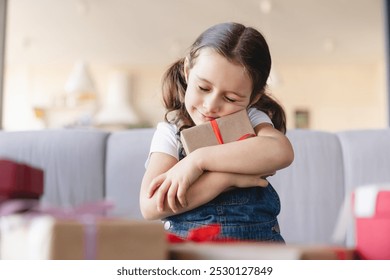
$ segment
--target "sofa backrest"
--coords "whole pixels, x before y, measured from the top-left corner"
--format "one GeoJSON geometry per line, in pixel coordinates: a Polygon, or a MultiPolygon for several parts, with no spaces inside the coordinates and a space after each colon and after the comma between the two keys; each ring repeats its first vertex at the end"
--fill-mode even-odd
{"type": "Polygon", "coordinates": [[[295,154],[294,162],[288,167],[279,171],[273,176],[268,179],[278,192],[281,199],[281,212],[279,216],[279,220],[281,232],[287,243],[292,244],[331,244],[332,235],[343,199],[344,193],[343,161],[340,143],[336,135],[331,133],[306,130],[292,130],[286,133],[293,146],[295,154]]]}
{"type": "Polygon", "coordinates": [[[65,207],[77,206],[86,202],[92,202],[104,199],[105,150],[108,133],[90,130],[47,130],[42,131],[0,132],[0,158],[6,158],[29,164],[44,170],[44,194],[40,201],[46,204],[65,207]]]}
{"type": "Polygon", "coordinates": [[[139,193],[142,180],[145,169],[145,162],[148,155],[153,134],[155,129],[151,128],[147,129],[134,129],[126,131],[115,132],[110,135],[107,145],[106,164],[106,195],[107,199],[112,200],[115,204],[112,214],[134,219],[142,219],[139,204],[139,193]]]}
{"type": "MultiPolygon", "coordinates": [[[[282,233],[288,243],[295,244],[329,244],[343,198],[344,192],[343,184],[344,180],[341,147],[337,136],[331,133],[299,130],[292,130],[287,134],[295,149],[295,161],[290,167],[280,171],[269,179],[281,197],[282,210],[279,217],[282,233]]],[[[115,202],[114,214],[135,219],[142,219],[139,208],[139,191],[145,168],[144,164],[147,157],[154,129],[137,129],[133,130],[112,133],[108,139],[106,160],[106,197],[115,202]]]]}
{"type": "MultiPolygon", "coordinates": [[[[16,132],[0,132],[0,158],[12,159],[44,169],[45,173],[45,191],[42,201],[49,204],[59,206],[74,206],[107,198],[114,201],[116,206],[111,214],[136,219],[142,219],[139,207],[139,192],[151,141],[155,129],[151,128],[108,133],[94,130],[55,130],[16,132]]],[[[390,182],[390,129],[350,131],[332,133],[308,130],[290,130],[287,134],[294,148],[295,159],[291,166],[279,171],[268,179],[280,195],[282,207],[279,219],[282,233],[288,244],[332,244],[331,238],[345,194],[360,185],[390,182]]]]}

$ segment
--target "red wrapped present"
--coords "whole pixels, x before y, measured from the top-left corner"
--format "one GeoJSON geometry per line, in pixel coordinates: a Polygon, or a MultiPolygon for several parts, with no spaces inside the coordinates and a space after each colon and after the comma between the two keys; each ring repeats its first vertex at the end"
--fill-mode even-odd
{"type": "Polygon", "coordinates": [[[187,154],[201,147],[209,146],[227,143],[245,139],[249,137],[255,136],[253,128],[251,124],[246,110],[243,110],[193,127],[183,130],[181,133],[181,139],[184,149],[187,154]]]}
{"type": "Polygon", "coordinates": [[[356,227],[355,226],[356,248],[360,258],[365,259],[373,259],[380,260],[384,259],[389,260],[390,256],[390,185],[386,186],[371,185],[357,188],[354,193],[354,211],[356,227]]]}
{"type": "Polygon", "coordinates": [[[16,162],[11,160],[5,159],[0,159],[0,200],[12,198],[39,198],[43,193],[44,178],[44,174],[43,170],[26,164],[16,162]]]}

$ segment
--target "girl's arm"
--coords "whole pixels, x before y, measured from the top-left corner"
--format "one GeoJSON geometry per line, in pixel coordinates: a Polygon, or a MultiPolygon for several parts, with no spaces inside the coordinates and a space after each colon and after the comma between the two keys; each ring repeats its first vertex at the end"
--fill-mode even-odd
{"type": "Polygon", "coordinates": [[[255,127],[256,136],[245,140],[225,144],[199,148],[188,155],[182,160],[170,168],[168,172],[155,173],[156,177],[151,181],[150,190],[152,193],[162,186],[166,194],[169,190],[169,195],[177,199],[181,206],[186,206],[186,192],[195,181],[206,171],[252,175],[263,176],[275,173],[275,171],[286,167],[293,161],[294,156],[292,147],[286,136],[268,124],[261,124],[255,127]]]}
{"type": "Polygon", "coordinates": [[[264,187],[268,185],[268,182],[256,175],[251,175],[233,174],[218,172],[205,172],[192,184],[187,193],[188,203],[183,207],[179,208],[176,199],[177,199],[174,184],[163,184],[153,190],[149,187],[153,184],[155,176],[166,173],[179,162],[173,157],[163,153],[153,153],[150,158],[148,166],[142,182],[140,196],[140,205],[142,214],[145,219],[159,219],[176,214],[188,211],[208,202],[232,186],[243,187],[251,187],[255,186],[264,187]]]}
{"type": "Polygon", "coordinates": [[[286,167],[292,163],[294,156],[292,147],[287,137],[283,134],[268,124],[259,124],[255,129],[257,136],[241,141],[233,142],[222,145],[211,146],[198,149],[191,153],[189,159],[190,163],[196,166],[201,170],[224,172],[231,172],[245,174],[267,174],[286,167]]]}

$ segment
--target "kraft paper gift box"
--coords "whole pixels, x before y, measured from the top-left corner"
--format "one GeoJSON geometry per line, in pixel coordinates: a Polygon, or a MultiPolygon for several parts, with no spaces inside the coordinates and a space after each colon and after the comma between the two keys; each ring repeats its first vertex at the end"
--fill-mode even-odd
{"type": "Polygon", "coordinates": [[[162,224],[158,222],[134,221],[123,219],[96,218],[96,221],[86,219],[87,215],[79,220],[68,220],[56,219],[48,215],[33,217],[27,217],[23,215],[11,215],[0,218],[0,259],[27,259],[43,260],[47,259],[68,260],[94,259],[107,260],[135,260],[164,259],[168,257],[166,234],[162,224]]]}
{"type": "Polygon", "coordinates": [[[359,187],[353,192],[353,210],[355,221],[355,238],[357,254],[363,259],[390,260],[390,185],[371,185],[359,187]]]}
{"type": "Polygon", "coordinates": [[[25,164],[17,162],[7,159],[0,159],[0,201],[11,198],[39,198],[43,193],[44,177],[44,173],[41,169],[25,164]]]}
{"type": "Polygon", "coordinates": [[[197,149],[202,147],[216,145],[241,140],[254,135],[254,130],[251,124],[246,110],[241,110],[241,111],[195,126],[181,131],[181,141],[186,154],[188,154],[197,149]]]}

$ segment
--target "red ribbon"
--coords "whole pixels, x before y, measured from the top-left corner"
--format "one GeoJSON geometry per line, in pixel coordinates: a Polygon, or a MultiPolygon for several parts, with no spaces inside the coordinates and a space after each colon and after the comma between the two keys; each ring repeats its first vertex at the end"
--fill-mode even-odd
{"type": "Polygon", "coordinates": [[[0,201],[0,217],[10,215],[15,213],[28,211],[38,206],[39,201],[36,199],[11,199],[9,200],[0,201]]]}
{"type": "Polygon", "coordinates": [[[216,137],[219,144],[223,144],[224,143],[223,140],[218,124],[216,120],[214,119],[212,120],[211,121],[211,125],[214,133],[216,137]]]}
{"type": "MultiPolygon", "coordinates": [[[[216,120],[217,119],[214,119],[210,121],[214,134],[216,137],[219,144],[224,144],[223,138],[219,128],[218,123],[216,120]]],[[[240,137],[237,141],[240,141],[257,135],[254,134],[248,133],[240,137]]]]}
{"type": "Polygon", "coordinates": [[[245,140],[245,139],[256,136],[255,134],[248,133],[240,137],[237,141],[245,140]]]}

